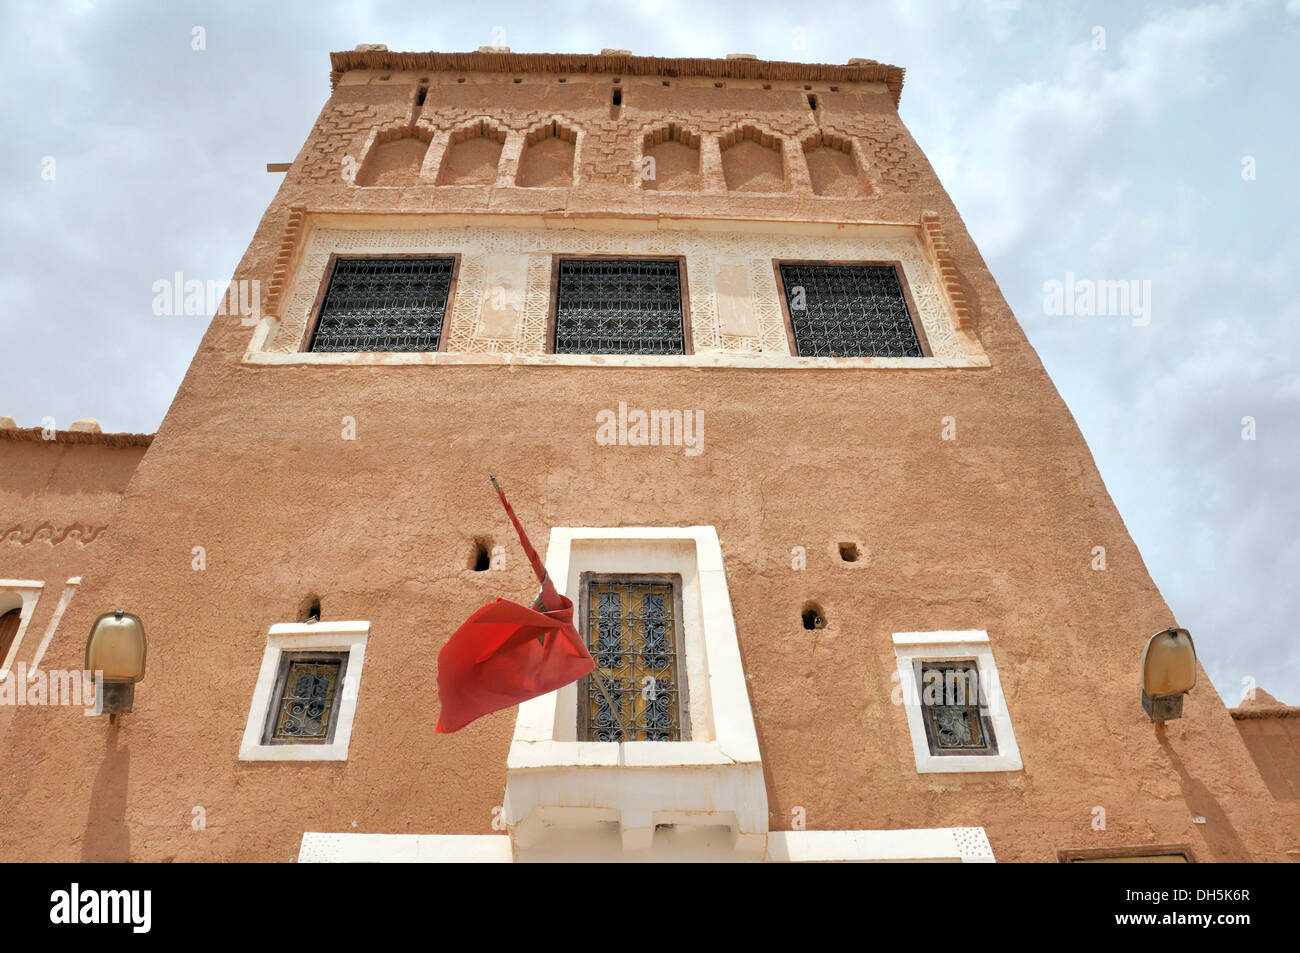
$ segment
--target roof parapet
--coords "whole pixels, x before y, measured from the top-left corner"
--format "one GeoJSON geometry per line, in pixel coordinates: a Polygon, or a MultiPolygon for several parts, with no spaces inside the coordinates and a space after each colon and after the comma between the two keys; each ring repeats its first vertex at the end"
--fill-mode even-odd
{"type": "Polygon", "coordinates": [[[67,430],[50,431],[40,427],[24,428],[9,426],[6,422],[12,423],[12,417],[0,417],[0,439],[21,442],[95,445],[115,447],[147,447],[152,443],[155,434],[113,433],[103,433],[95,422],[95,429],[77,426],[88,422],[79,421],[67,430]]]}
{"type": "Polygon", "coordinates": [[[598,54],[514,53],[507,47],[484,47],[474,52],[460,53],[387,51],[374,43],[352,50],[331,53],[331,86],[336,86],[343,73],[350,70],[480,72],[513,73],[613,73],[631,76],[700,77],[723,79],[750,79],[807,82],[884,82],[897,106],[901,98],[905,69],[857,57],[843,65],[764,60],[739,56],[722,58],[683,58],[640,56],[621,50],[607,49],[598,54]]]}

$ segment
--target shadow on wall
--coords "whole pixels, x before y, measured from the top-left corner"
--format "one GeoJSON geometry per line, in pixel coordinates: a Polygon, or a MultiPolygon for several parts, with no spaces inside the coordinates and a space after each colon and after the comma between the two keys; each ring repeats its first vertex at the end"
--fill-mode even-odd
{"type": "Polygon", "coordinates": [[[95,862],[122,862],[130,859],[130,833],[125,818],[130,759],[129,747],[118,747],[119,729],[107,730],[104,758],[95,778],[90,795],[90,807],[82,843],[81,860],[95,862]]]}
{"type": "Polygon", "coordinates": [[[1162,725],[1157,725],[1155,729],[1158,743],[1165,752],[1171,765],[1178,774],[1185,804],[1193,815],[1204,817],[1206,823],[1202,827],[1202,833],[1214,855],[1213,860],[1224,862],[1234,861],[1243,862],[1252,861],[1251,855],[1237,834],[1223,808],[1205,785],[1191,776],[1177,753],[1173,748],[1162,725]]]}

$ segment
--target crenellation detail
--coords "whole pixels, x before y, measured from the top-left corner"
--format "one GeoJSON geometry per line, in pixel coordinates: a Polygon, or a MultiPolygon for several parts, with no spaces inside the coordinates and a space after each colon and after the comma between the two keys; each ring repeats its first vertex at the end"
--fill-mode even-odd
{"type": "Polygon", "coordinates": [[[858,116],[853,118],[845,117],[840,120],[841,127],[852,136],[862,143],[867,153],[867,161],[873,175],[878,178],[877,187],[882,185],[905,191],[911,190],[922,177],[922,165],[910,147],[907,137],[898,122],[881,117],[858,116]]]}
{"type": "Polygon", "coordinates": [[[926,250],[929,255],[934,271],[938,274],[952,314],[955,330],[960,334],[973,337],[976,333],[972,316],[952,257],[950,245],[942,228],[938,214],[932,211],[927,211],[922,214],[921,226],[926,250]]]}
{"type": "Polygon", "coordinates": [[[265,311],[269,315],[278,316],[281,299],[292,270],[294,254],[300,248],[303,228],[306,218],[306,206],[297,205],[290,208],[276,257],[271,281],[269,285],[265,311]]]}

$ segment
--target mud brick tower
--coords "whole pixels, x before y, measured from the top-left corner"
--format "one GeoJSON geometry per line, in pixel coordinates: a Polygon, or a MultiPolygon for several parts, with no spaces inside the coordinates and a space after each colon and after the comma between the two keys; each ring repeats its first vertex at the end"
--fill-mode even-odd
{"type": "Polygon", "coordinates": [[[65,435],[60,443],[5,430],[0,591],[18,611],[4,665],[46,700],[0,705],[0,853],[5,859],[260,860],[1051,860],[1119,854],[1195,860],[1283,860],[1300,845],[1296,813],[1274,797],[1204,672],[1180,719],[1156,731],[1138,704],[1138,663],[1145,637],[1175,623],[1104,487],[1086,444],[929,164],[898,116],[904,70],[861,58],[841,65],[603,54],[405,53],[362,47],[331,55],[331,94],[233,276],[260,289],[256,320],[217,314],[155,439],[65,435]],[[614,689],[609,702],[584,682],[438,736],[437,651],[472,610],[498,596],[527,601],[536,585],[486,479],[499,476],[614,689]],[[80,670],[93,620],[116,608],[138,614],[148,634],[148,672],[117,722],[48,699],[58,674],[80,670]],[[86,477],[58,470],[55,454],[79,454],[86,477]],[[1106,547],[1107,569],[1092,569],[1094,546],[1106,547]],[[64,539],[86,521],[107,529],[64,539]]]}

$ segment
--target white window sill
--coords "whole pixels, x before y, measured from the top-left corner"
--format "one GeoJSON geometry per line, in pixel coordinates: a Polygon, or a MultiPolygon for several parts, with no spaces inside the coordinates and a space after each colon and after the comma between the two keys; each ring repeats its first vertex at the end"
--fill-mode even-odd
{"type": "Polygon", "coordinates": [[[455,365],[459,366],[486,365],[589,367],[657,367],[771,369],[795,370],[820,369],[911,369],[986,368],[991,364],[985,355],[946,358],[932,357],[859,357],[831,358],[732,352],[699,352],[686,355],[591,355],[534,353],[392,352],[304,352],[282,353],[249,350],[243,357],[243,364],[269,366],[368,366],[455,365]]]}

